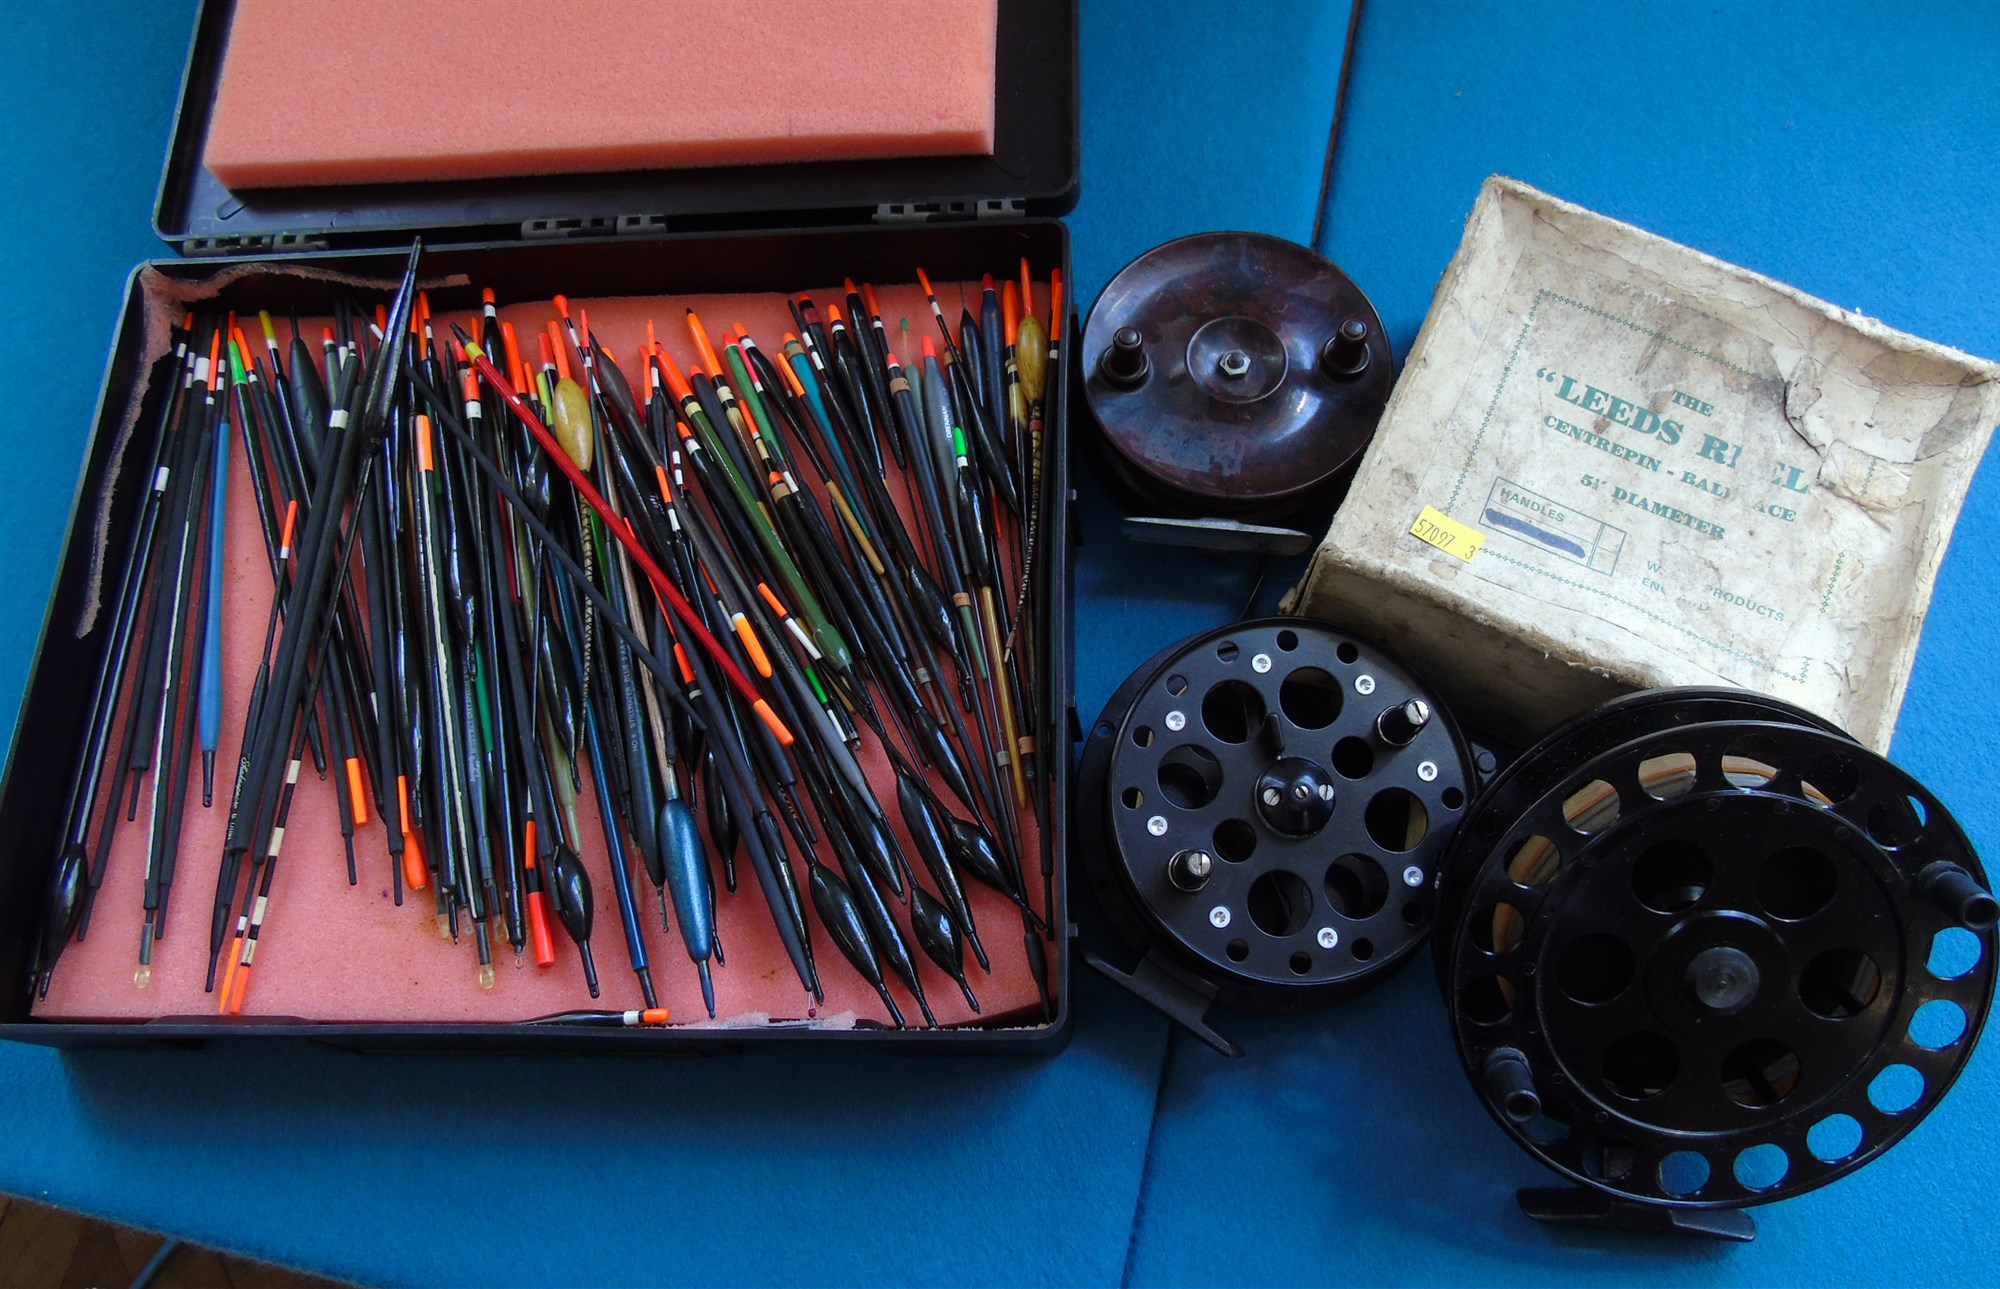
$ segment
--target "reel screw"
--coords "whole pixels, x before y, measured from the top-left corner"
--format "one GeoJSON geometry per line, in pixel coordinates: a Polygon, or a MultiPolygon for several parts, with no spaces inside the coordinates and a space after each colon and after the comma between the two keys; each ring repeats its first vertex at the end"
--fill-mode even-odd
{"type": "Polygon", "coordinates": [[[1272,665],[1272,660],[1268,654],[1258,653],[1251,659],[1252,670],[1260,674],[1270,672],[1272,665]]]}
{"type": "Polygon", "coordinates": [[[1227,928],[1231,921],[1231,914],[1227,907],[1219,905],[1212,908],[1209,913],[1209,920],[1213,926],[1219,929],[1227,928]]]}
{"type": "Polygon", "coordinates": [[[1413,888],[1420,887],[1423,882],[1423,873],[1420,867],[1412,865],[1403,869],[1402,878],[1406,885],[1413,888]]]}
{"type": "Polygon", "coordinates": [[[1177,889],[1191,893],[1200,890],[1206,883],[1213,870],[1213,859],[1207,852],[1195,849],[1181,850],[1169,859],[1167,869],[1169,880],[1177,889]]]}
{"type": "Polygon", "coordinates": [[[1239,379],[1248,374],[1251,365],[1250,356],[1241,349],[1232,349],[1222,354],[1217,363],[1217,370],[1224,376],[1231,379],[1239,379]]]}
{"type": "Polygon", "coordinates": [[[1378,716],[1375,724],[1378,736],[1385,742],[1397,747],[1408,746],[1428,724],[1433,714],[1429,704],[1420,698],[1411,698],[1406,702],[1386,709],[1378,716]]]}
{"type": "Polygon", "coordinates": [[[1427,782],[1432,782],[1437,778],[1438,769],[1435,763],[1431,761],[1423,761],[1417,768],[1417,774],[1420,780],[1427,782]]]}
{"type": "Polygon", "coordinates": [[[1120,388],[1131,389],[1143,383],[1149,374],[1150,364],[1144,348],[1142,334],[1135,328],[1129,326],[1120,328],[1114,333],[1112,344],[1100,355],[1099,372],[1107,382],[1120,388]]]}
{"type": "Polygon", "coordinates": [[[1186,726],[1186,716],[1181,710],[1174,710],[1167,713],[1163,722],[1170,731],[1179,732],[1186,726]]]}
{"type": "Polygon", "coordinates": [[[1321,350],[1321,363],[1327,374],[1340,379],[1352,379],[1367,369],[1370,359],[1368,344],[1371,330],[1366,322],[1356,316],[1342,321],[1334,336],[1330,337],[1321,350]]]}
{"type": "Polygon", "coordinates": [[[1149,833],[1154,836],[1163,836],[1168,830],[1168,824],[1164,816],[1156,815],[1148,819],[1146,826],[1149,833]]]}
{"type": "Polygon", "coordinates": [[[1320,947],[1330,950],[1335,948],[1339,941],[1338,933],[1332,926],[1320,927],[1316,935],[1316,941],[1320,947]]]}
{"type": "Polygon", "coordinates": [[[1364,673],[1356,677],[1353,683],[1356,692],[1361,695],[1366,696],[1371,694],[1375,691],[1376,683],[1372,675],[1364,673]]]}
{"type": "Polygon", "coordinates": [[[1282,799],[1280,792],[1274,787],[1265,789],[1262,795],[1262,799],[1265,805],[1274,807],[1280,804],[1282,799]]]}
{"type": "Polygon", "coordinates": [[[1335,790],[1333,785],[1329,783],[1319,785],[1318,796],[1324,801],[1332,801],[1335,794],[1335,790]]]}

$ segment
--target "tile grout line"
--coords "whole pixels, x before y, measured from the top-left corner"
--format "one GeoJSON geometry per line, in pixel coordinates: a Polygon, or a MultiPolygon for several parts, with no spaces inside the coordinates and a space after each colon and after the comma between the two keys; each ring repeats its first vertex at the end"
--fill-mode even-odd
{"type": "MultiPolygon", "coordinates": [[[[1364,0],[1352,0],[1322,173],[1322,179],[1309,246],[1322,255],[1326,219],[1330,209],[1338,147],[1364,0]]],[[[1170,1022],[1158,1078],[1138,1188],[1134,1201],[1133,1216],[1120,1283],[1123,1289],[1132,1289],[1135,1264],[1139,1247],[1158,1134],[1161,1105],[1180,1030],[1178,1025],[1170,1022]]],[[[1254,604],[1264,576],[1261,564],[1257,582],[1253,587],[1247,609],[1254,604]]]]}
{"type": "Polygon", "coordinates": [[[1169,1021],[1160,1064],[1139,1181],[1134,1200],[1132,1220],[1120,1283],[1122,1289],[1130,1289],[1146,1210],[1146,1198],[1153,1171],[1153,1163],[1162,1103],[1180,1029],[1179,1024],[1169,1021]]]}
{"type": "Polygon", "coordinates": [[[1364,0],[1350,0],[1351,5],[1336,88],[1334,107],[1329,128],[1319,196],[1311,235],[1310,248],[1325,256],[1326,222],[1330,211],[1337,161],[1337,149],[1343,123],[1361,22],[1364,0]]]}

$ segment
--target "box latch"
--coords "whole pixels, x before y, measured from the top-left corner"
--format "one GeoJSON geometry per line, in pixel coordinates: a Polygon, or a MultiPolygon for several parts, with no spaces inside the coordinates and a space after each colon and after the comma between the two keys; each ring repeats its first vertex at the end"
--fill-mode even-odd
{"type": "Polygon", "coordinates": [[[522,240],[547,240],[608,235],[659,234],[667,231],[667,217],[663,214],[623,214],[625,215],[525,220],[521,225],[522,240]]]}
{"type": "Polygon", "coordinates": [[[1025,200],[1020,198],[970,200],[921,203],[882,203],[875,208],[873,219],[875,223],[911,223],[944,222],[957,220],[1019,218],[1025,215],[1025,200]]]}
{"type": "Polygon", "coordinates": [[[296,233],[275,233],[192,238],[180,242],[180,253],[189,258],[247,254],[288,254],[328,250],[330,245],[325,237],[296,233]]]}

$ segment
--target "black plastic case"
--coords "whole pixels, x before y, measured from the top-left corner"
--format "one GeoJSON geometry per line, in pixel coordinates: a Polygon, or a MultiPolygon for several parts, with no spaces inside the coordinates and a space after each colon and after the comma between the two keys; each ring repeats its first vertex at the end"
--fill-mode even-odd
{"type": "MultiPolygon", "coordinates": [[[[1078,144],[1076,0],[1000,0],[996,150],[992,156],[562,176],[494,182],[282,190],[232,197],[200,163],[235,4],[206,0],[199,16],[155,216],[155,229],[184,256],[137,265],[129,282],[66,530],[62,555],[0,787],[0,1039],[63,1047],[197,1046],[212,1040],[298,1039],[355,1050],[567,1051],[714,1054],[772,1041],[864,1043],[902,1051],[1049,1054],[1066,1043],[1072,1025],[1066,849],[1074,714],[1069,423],[1071,363],[1053,372],[1047,431],[1054,436],[1048,497],[1060,499],[1066,521],[1044,524],[1057,574],[1048,596],[1051,652],[1041,744],[1053,754],[1051,815],[1044,840],[1054,853],[1058,938],[1049,955],[1055,1019],[1034,1027],[933,1030],[817,1029],[799,1023],[726,1030],[544,1028],[514,1024],[344,1024],[270,1018],[165,1017],[140,1024],[31,1020],[28,985],[37,922],[63,824],[58,814],[81,752],[83,717],[108,632],[73,638],[89,589],[97,509],[123,415],[154,366],[144,351],[144,271],[188,281],[235,272],[217,302],[240,313],[327,313],[338,287],[320,279],[242,269],[293,267],[394,281],[413,235],[425,237],[424,277],[458,274],[511,300],[600,295],[784,292],[822,280],[830,269],[878,281],[909,281],[919,265],[942,280],[977,276],[1022,258],[1069,273],[1067,230],[1059,219],[1076,201],[1078,144]]],[[[144,490],[121,480],[110,509],[107,550],[123,550],[144,490]]],[[[431,291],[439,311],[476,309],[477,287],[431,291]]],[[[156,389],[140,412],[141,426],[157,420],[156,389]]],[[[128,476],[145,468],[135,451],[121,463],[128,476]]]]}

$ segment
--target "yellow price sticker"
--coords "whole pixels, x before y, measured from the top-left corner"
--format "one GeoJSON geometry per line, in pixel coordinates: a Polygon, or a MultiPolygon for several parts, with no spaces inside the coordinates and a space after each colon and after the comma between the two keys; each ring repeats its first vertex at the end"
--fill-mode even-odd
{"type": "Polygon", "coordinates": [[[1483,546],[1486,535],[1467,524],[1452,518],[1433,507],[1426,505],[1410,529],[1410,533],[1435,548],[1469,563],[1483,546]]]}

